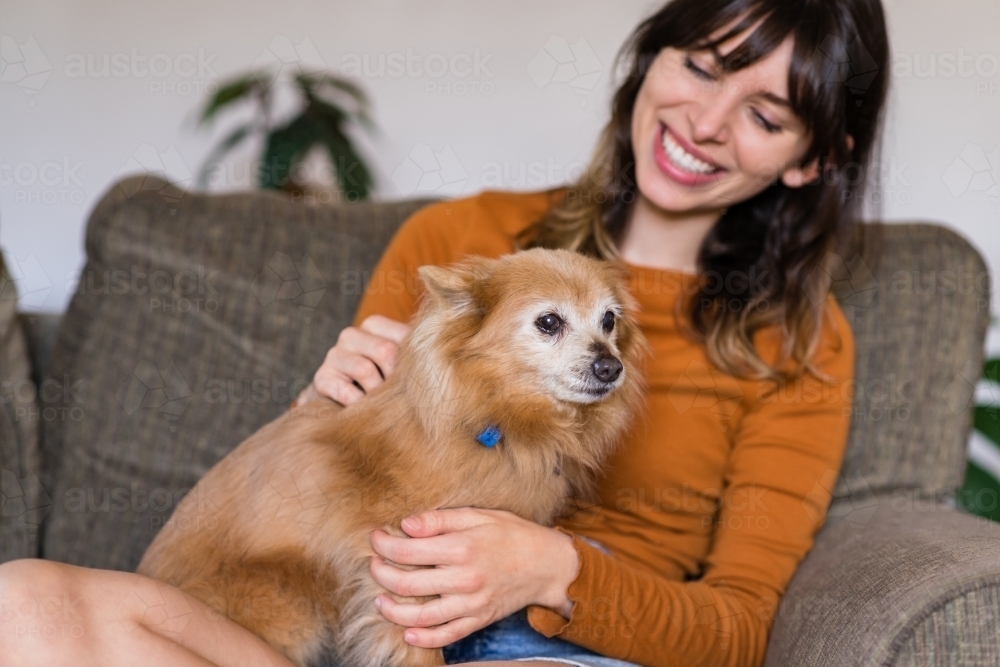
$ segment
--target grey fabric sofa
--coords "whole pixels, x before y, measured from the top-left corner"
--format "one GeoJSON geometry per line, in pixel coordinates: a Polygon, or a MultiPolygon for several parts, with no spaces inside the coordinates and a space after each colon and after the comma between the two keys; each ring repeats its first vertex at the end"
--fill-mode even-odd
{"type": "MultiPolygon", "coordinates": [[[[35,386],[38,392],[5,392],[0,411],[0,465],[3,469],[2,559],[35,556],[94,567],[131,571],[184,492],[235,445],[284,410],[309,379],[357,307],[363,282],[399,224],[429,200],[325,206],[305,204],[268,192],[214,195],[185,192],[154,176],[133,176],[114,183],[92,213],[86,233],[87,262],[71,304],[63,316],[13,315],[11,282],[0,287],[0,370],[8,387],[35,386]]],[[[857,354],[855,397],[848,450],[841,473],[823,482],[835,495],[826,522],[780,605],[768,647],[767,666],[860,665],[1000,665],[1000,526],[957,510],[955,495],[963,480],[974,386],[978,377],[989,310],[989,277],[981,256],[959,236],[936,224],[865,225],[866,253],[843,259],[834,288],[855,333],[857,354]]]]}

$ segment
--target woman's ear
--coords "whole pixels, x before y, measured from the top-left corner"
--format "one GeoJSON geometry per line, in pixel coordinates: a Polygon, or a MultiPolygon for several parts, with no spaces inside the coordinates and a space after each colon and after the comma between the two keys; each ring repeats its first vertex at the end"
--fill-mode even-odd
{"type": "MultiPolygon", "coordinates": [[[[820,174],[818,161],[818,157],[804,167],[799,166],[790,168],[783,172],[781,179],[784,184],[788,187],[797,188],[814,181],[818,179],[820,174]]],[[[854,145],[854,137],[848,133],[845,138],[848,152],[853,151],[854,145]]]]}
{"type": "Polygon", "coordinates": [[[818,179],[819,173],[818,158],[816,158],[805,166],[790,167],[783,172],[781,176],[781,180],[787,187],[794,188],[801,187],[818,179]]]}

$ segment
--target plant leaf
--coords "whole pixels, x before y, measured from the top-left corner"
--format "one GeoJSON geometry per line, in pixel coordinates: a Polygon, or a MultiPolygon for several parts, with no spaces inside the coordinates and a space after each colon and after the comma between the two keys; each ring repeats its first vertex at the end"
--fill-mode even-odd
{"type": "Polygon", "coordinates": [[[343,122],[349,119],[349,114],[340,108],[326,101],[314,96],[309,96],[309,102],[312,108],[311,111],[325,123],[334,123],[338,125],[343,122]]]}
{"type": "Polygon", "coordinates": [[[347,94],[357,102],[360,106],[367,107],[370,103],[366,93],[356,84],[344,78],[329,74],[325,74],[318,82],[319,86],[325,85],[347,94]]]}
{"type": "Polygon", "coordinates": [[[200,116],[199,125],[203,125],[213,119],[219,111],[242,99],[261,84],[256,74],[252,73],[224,82],[209,100],[200,116]]]}
{"type": "Polygon", "coordinates": [[[340,127],[339,123],[328,122],[323,124],[322,142],[326,145],[341,190],[347,201],[356,201],[368,198],[371,190],[372,178],[364,162],[354,149],[349,140],[340,127]]]}
{"type": "Polygon", "coordinates": [[[996,501],[1000,493],[1000,482],[991,474],[970,460],[967,464],[966,473],[959,499],[963,510],[1000,522],[1000,509],[996,501]]]}
{"type": "Polygon", "coordinates": [[[259,173],[258,186],[265,189],[280,189],[286,182],[293,167],[308,151],[317,140],[318,129],[314,120],[306,110],[283,127],[273,130],[269,135],[263,156],[264,164],[259,173]]]}
{"type": "Polygon", "coordinates": [[[991,440],[1000,447],[1000,406],[984,406],[980,405],[975,407],[974,416],[974,425],[975,429],[991,440]]]}
{"type": "Polygon", "coordinates": [[[374,125],[370,115],[370,101],[363,89],[348,79],[327,73],[319,73],[303,76],[307,81],[306,88],[312,99],[337,108],[341,113],[358,121],[368,129],[373,129],[374,125]],[[353,109],[344,107],[336,99],[345,95],[351,99],[353,109]]]}
{"type": "Polygon", "coordinates": [[[984,364],[984,369],[983,378],[991,381],[994,383],[1000,384],[1000,357],[988,359],[984,364]]]}

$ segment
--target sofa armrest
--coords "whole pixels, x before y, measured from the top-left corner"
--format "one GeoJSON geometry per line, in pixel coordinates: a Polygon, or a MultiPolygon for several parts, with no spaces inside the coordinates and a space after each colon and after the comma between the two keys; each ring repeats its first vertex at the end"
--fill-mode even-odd
{"type": "Polygon", "coordinates": [[[766,667],[786,666],[937,665],[1000,665],[1000,524],[959,511],[949,504],[915,498],[902,491],[892,496],[869,496],[862,510],[836,517],[834,506],[813,547],[796,572],[776,613],[765,662],[766,667]]]}

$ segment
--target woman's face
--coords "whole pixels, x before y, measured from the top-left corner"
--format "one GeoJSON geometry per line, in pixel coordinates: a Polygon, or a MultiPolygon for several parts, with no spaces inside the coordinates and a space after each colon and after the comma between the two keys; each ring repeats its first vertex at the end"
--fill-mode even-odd
{"type": "Polygon", "coordinates": [[[787,186],[797,187],[817,177],[816,161],[803,170],[796,164],[808,148],[810,139],[803,125],[788,105],[787,80],[793,44],[790,37],[772,52],[749,67],[725,75],[716,59],[725,56],[743,39],[742,35],[720,45],[718,51],[685,51],[667,47],[657,55],[638,92],[632,118],[632,138],[638,190],[650,203],[664,210],[674,212],[719,210],[755,195],[780,178],[787,186]]]}

